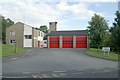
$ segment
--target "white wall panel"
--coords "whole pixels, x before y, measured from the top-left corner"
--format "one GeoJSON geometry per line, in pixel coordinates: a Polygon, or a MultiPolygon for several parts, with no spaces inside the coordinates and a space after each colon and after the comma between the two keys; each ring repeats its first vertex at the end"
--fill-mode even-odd
{"type": "Polygon", "coordinates": [[[24,39],[24,47],[32,47],[32,39],[24,39]]]}
{"type": "Polygon", "coordinates": [[[40,35],[39,37],[38,35],[38,41],[43,41],[43,38],[44,36],[42,31],[39,31],[40,35]]]}
{"type": "Polygon", "coordinates": [[[32,35],[32,27],[25,25],[24,26],[24,35],[32,35]]]}
{"type": "MultiPolygon", "coordinates": [[[[28,26],[29,25],[24,25],[24,35],[32,35],[32,27],[28,26]]],[[[23,41],[24,44],[24,47],[32,47],[32,39],[24,39],[24,43],[23,41]]]]}
{"type": "Polygon", "coordinates": [[[43,41],[43,37],[38,36],[38,41],[43,41]]]}

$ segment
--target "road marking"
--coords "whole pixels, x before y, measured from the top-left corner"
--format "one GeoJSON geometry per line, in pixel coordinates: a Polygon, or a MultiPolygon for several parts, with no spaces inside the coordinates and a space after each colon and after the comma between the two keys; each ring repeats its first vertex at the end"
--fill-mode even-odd
{"type": "Polygon", "coordinates": [[[33,78],[37,78],[37,76],[33,75],[32,74],[33,78]]]}
{"type": "Polygon", "coordinates": [[[44,77],[37,75],[38,78],[44,78],[44,77]]]}
{"type": "Polygon", "coordinates": [[[58,77],[58,75],[52,74],[51,73],[52,76],[57,77],[58,77]]]}
{"type": "Polygon", "coordinates": [[[47,78],[47,76],[43,74],[41,75],[45,78],[47,78]]]}
{"type": "Polygon", "coordinates": [[[39,76],[38,78],[45,78],[40,76],[39,76]]]}

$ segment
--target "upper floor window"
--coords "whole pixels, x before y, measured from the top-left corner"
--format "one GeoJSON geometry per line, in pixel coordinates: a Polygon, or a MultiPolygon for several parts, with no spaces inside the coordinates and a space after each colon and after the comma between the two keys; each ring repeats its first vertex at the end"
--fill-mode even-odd
{"type": "Polygon", "coordinates": [[[40,30],[38,33],[39,37],[40,35],[40,30]]]}
{"type": "Polygon", "coordinates": [[[43,37],[42,31],[41,33],[41,37],[43,37]]]}
{"type": "Polygon", "coordinates": [[[10,31],[10,35],[15,35],[15,32],[14,31],[10,31]]]}
{"type": "Polygon", "coordinates": [[[32,35],[24,35],[24,38],[27,39],[32,39],[32,35]]]}

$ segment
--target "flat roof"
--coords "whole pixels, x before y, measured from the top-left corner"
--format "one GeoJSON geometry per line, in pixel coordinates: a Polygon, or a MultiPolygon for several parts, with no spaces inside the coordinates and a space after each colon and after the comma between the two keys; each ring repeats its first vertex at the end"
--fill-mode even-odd
{"type": "Polygon", "coordinates": [[[51,31],[49,35],[47,36],[87,36],[87,30],[71,30],[67,31],[51,31]]]}

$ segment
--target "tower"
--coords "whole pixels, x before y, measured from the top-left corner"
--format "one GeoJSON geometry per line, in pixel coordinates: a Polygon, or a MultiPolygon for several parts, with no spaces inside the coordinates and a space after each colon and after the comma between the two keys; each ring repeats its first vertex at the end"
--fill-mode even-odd
{"type": "Polygon", "coordinates": [[[58,30],[57,29],[57,22],[49,22],[49,32],[54,31],[58,30]]]}

